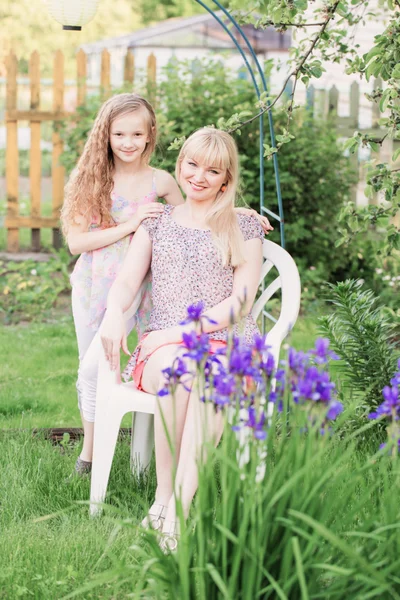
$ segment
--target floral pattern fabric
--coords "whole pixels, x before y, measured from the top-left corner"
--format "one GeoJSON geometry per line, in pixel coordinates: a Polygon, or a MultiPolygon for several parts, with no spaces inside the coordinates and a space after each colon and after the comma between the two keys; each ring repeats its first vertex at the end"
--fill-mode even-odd
{"type": "MultiPolygon", "coordinates": [[[[98,330],[105,312],[108,293],[121,267],[129,247],[133,233],[108,246],[91,251],[82,253],[77,262],[71,277],[71,283],[77,293],[82,305],[89,315],[89,326],[94,330],[98,330]]],[[[156,201],[157,195],[153,177],[153,190],[139,201],[132,202],[112,192],[111,196],[112,202],[111,215],[115,225],[122,223],[133,217],[140,205],[156,201]]],[[[142,335],[146,328],[151,310],[151,278],[148,274],[144,286],[142,300],[136,315],[138,335],[142,335]]],[[[89,227],[89,232],[101,228],[94,220],[89,227]]]]}

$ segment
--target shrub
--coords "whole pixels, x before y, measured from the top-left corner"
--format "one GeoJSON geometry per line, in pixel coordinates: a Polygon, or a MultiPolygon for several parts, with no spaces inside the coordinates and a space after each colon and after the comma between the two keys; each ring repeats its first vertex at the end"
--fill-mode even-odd
{"type": "Polygon", "coordinates": [[[320,318],[320,330],[324,336],[330,339],[332,347],[341,357],[341,361],[337,366],[338,370],[347,386],[356,393],[359,399],[357,412],[361,418],[366,418],[367,413],[375,409],[381,401],[382,397],[381,392],[395,372],[397,359],[400,354],[400,349],[394,338],[394,323],[383,311],[381,305],[371,290],[362,289],[361,281],[348,280],[329,286],[330,295],[328,301],[332,305],[334,310],[330,315],[320,318]]]}

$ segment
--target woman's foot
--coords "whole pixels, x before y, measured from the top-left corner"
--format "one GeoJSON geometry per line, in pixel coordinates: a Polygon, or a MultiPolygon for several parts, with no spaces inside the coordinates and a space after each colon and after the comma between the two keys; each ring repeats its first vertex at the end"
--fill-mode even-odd
{"type": "Polygon", "coordinates": [[[180,537],[180,529],[178,521],[169,521],[166,525],[164,522],[164,526],[161,537],[159,541],[159,545],[161,549],[164,553],[171,552],[175,552],[177,549],[180,537]]]}
{"type": "Polygon", "coordinates": [[[141,523],[141,526],[146,529],[152,529],[156,531],[161,531],[163,527],[165,517],[167,509],[166,506],[158,503],[154,503],[150,508],[146,516],[141,523]]]}

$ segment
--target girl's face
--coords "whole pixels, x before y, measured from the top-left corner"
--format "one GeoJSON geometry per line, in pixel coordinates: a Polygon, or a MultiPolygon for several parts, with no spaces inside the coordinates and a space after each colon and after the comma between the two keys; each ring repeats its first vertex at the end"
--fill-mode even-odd
{"type": "Polygon", "coordinates": [[[110,145],[114,155],[114,160],[126,163],[132,163],[140,159],[149,141],[148,128],[148,124],[144,110],[139,109],[135,111],[121,115],[112,121],[110,129],[110,145]]]}
{"type": "Polygon", "coordinates": [[[198,202],[215,201],[217,194],[221,191],[221,187],[227,180],[227,173],[226,169],[222,169],[196,161],[188,156],[185,156],[181,164],[180,179],[181,186],[187,198],[190,198],[198,202]]]}

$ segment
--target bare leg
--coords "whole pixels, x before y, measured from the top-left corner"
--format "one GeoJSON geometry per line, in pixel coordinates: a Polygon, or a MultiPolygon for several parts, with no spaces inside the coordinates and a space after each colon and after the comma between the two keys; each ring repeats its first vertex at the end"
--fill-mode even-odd
{"type": "MultiPolygon", "coordinates": [[[[177,390],[174,397],[168,396],[159,397],[157,400],[154,420],[156,467],[157,485],[155,503],[166,506],[173,494],[173,474],[180,455],[181,443],[183,430],[189,398],[189,393],[180,385],[177,390]],[[172,452],[168,438],[166,428],[170,437],[172,448],[172,452]]],[[[164,380],[163,369],[171,366],[180,346],[171,346],[160,347],[149,359],[143,373],[142,386],[145,391],[155,394],[164,386],[164,380]]]]}
{"type": "Polygon", "coordinates": [[[175,480],[175,492],[170,499],[164,525],[164,531],[169,532],[173,530],[173,523],[177,521],[176,508],[176,497],[181,500],[185,520],[188,515],[193,497],[198,487],[198,462],[206,459],[205,444],[210,443],[217,445],[221,437],[223,429],[223,415],[216,412],[211,404],[205,404],[199,400],[197,391],[193,385],[184,425],[181,449],[175,480]]]}

